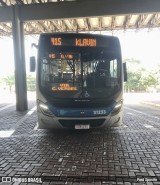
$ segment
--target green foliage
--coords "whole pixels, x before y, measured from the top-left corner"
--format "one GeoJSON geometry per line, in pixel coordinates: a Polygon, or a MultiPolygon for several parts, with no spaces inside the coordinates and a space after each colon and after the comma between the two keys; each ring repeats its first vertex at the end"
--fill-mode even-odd
{"type": "Polygon", "coordinates": [[[9,75],[11,76],[4,77],[3,80],[6,84],[8,86],[13,86],[15,83],[15,76],[13,75],[9,75]]]}
{"type": "Polygon", "coordinates": [[[159,83],[158,79],[154,71],[152,71],[148,72],[145,68],[142,68],[140,61],[139,61],[135,59],[126,59],[123,61],[127,63],[127,67],[128,79],[125,85],[125,87],[126,91],[130,92],[135,91],[133,92],[146,91],[150,87],[156,87],[159,83]]]}
{"type": "Polygon", "coordinates": [[[154,86],[158,85],[158,79],[155,78],[154,73],[153,75],[150,71],[150,73],[146,73],[146,74],[142,76],[141,81],[141,82],[143,85],[143,86],[147,87],[146,88],[150,86],[154,86]]]}
{"type": "Polygon", "coordinates": [[[0,84],[4,81],[2,80],[4,79],[0,78],[0,84]]]}
{"type": "MultiPolygon", "coordinates": [[[[0,79],[0,83],[2,83],[2,82],[6,84],[6,86],[8,86],[10,90],[11,93],[12,89],[12,88],[15,84],[15,76],[14,75],[10,75],[8,76],[7,76],[3,78],[0,79]]],[[[30,91],[35,91],[36,89],[36,78],[35,77],[31,75],[27,75],[26,79],[27,81],[27,90],[30,91]]]]}
{"type": "Polygon", "coordinates": [[[12,88],[15,84],[15,78],[14,74],[7,76],[3,78],[3,82],[7,83],[6,84],[6,86],[9,86],[10,94],[12,92],[12,88]]]}
{"type": "Polygon", "coordinates": [[[137,91],[139,87],[138,83],[139,83],[141,76],[140,72],[134,72],[128,71],[128,80],[126,84],[127,89],[131,91],[133,91],[131,90],[137,91]]]}
{"type": "Polygon", "coordinates": [[[125,62],[126,62],[130,64],[130,65],[133,64],[133,65],[138,64],[138,66],[141,62],[139,60],[132,58],[127,58],[122,61],[125,62]]]}
{"type": "Polygon", "coordinates": [[[35,77],[31,75],[27,75],[27,90],[30,91],[35,91],[36,89],[36,78],[35,77]]]}

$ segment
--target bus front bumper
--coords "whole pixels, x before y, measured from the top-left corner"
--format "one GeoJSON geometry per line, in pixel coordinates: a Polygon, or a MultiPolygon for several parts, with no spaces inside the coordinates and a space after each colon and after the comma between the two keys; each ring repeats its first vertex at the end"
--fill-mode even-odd
{"type": "Polygon", "coordinates": [[[76,118],[64,117],[50,117],[43,114],[39,112],[38,113],[38,128],[41,129],[48,129],[65,128],[75,128],[75,125],[89,125],[90,128],[105,127],[110,126],[108,127],[116,126],[120,126],[122,122],[122,111],[119,112],[119,113],[115,115],[111,115],[111,114],[107,116],[99,117],[85,117],[81,118],[75,117],[76,118]]]}

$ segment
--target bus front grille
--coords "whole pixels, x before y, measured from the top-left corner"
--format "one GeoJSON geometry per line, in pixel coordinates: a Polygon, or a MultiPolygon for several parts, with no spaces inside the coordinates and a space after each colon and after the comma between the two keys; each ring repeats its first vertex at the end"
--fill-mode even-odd
{"type": "Polygon", "coordinates": [[[91,126],[89,127],[98,127],[102,125],[104,123],[105,119],[94,119],[80,120],[66,120],[60,119],[59,121],[60,123],[63,127],[74,128],[76,124],[89,125],[91,126]]]}

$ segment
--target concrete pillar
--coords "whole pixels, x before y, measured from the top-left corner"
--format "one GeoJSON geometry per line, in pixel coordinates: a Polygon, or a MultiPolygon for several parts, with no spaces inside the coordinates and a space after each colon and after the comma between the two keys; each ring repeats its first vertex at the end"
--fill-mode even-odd
{"type": "Polygon", "coordinates": [[[26,72],[25,59],[24,42],[23,23],[19,18],[19,12],[18,5],[14,5],[13,8],[12,28],[13,38],[14,53],[15,69],[15,80],[16,98],[16,110],[19,111],[24,111],[28,109],[27,99],[27,95],[26,76],[26,72]]]}

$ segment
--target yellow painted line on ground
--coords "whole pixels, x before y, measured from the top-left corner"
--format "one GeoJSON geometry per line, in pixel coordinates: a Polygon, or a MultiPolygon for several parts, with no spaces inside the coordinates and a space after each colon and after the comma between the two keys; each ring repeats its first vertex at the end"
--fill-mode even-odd
{"type": "Polygon", "coordinates": [[[145,102],[141,101],[140,103],[147,105],[153,106],[154,107],[158,107],[159,109],[160,105],[160,104],[153,103],[147,102],[145,102]]]}

